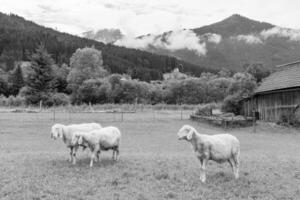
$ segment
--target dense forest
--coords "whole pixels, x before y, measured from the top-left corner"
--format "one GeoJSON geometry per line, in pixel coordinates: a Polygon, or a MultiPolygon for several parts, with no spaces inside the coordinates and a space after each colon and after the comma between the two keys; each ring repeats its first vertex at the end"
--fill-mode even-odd
{"type": "Polygon", "coordinates": [[[0,66],[5,72],[12,70],[15,66],[16,61],[29,61],[32,54],[40,44],[44,45],[47,50],[51,55],[55,62],[59,66],[64,63],[68,65],[70,57],[78,48],[93,47],[102,51],[104,65],[107,70],[112,73],[127,73],[133,78],[135,78],[146,81],[162,79],[162,74],[171,71],[172,69],[180,67],[184,72],[198,76],[204,71],[215,72],[215,71],[204,67],[191,64],[177,59],[173,57],[156,55],[147,52],[110,45],[106,45],[100,42],[63,33],[36,24],[21,17],[12,14],[8,15],[0,13],[0,66]]]}

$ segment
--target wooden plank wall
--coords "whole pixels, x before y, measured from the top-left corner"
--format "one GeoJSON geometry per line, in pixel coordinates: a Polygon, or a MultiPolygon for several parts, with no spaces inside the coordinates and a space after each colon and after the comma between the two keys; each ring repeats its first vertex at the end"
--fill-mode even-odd
{"type": "MultiPolygon", "coordinates": [[[[258,111],[260,116],[259,116],[261,120],[268,121],[276,122],[279,121],[282,115],[290,115],[294,110],[296,106],[300,104],[300,87],[298,90],[284,91],[277,92],[265,94],[261,94],[257,95],[253,98],[254,104],[258,111]]],[[[243,114],[246,116],[252,116],[252,104],[253,106],[251,99],[250,99],[243,101],[243,114]]]]}

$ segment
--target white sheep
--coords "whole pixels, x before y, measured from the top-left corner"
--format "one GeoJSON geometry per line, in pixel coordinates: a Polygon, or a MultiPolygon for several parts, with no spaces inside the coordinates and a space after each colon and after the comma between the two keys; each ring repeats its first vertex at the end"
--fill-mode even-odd
{"type": "Polygon", "coordinates": [[[113,160],[117,160],[117,156],[119,155],[119,148],[121,137],[121,133],[119,129],[115,127],[111,126],[97,130],[93,130],[89,132],[78,131],[73,135],[73,139],[72,141],[73,145],[89,144],[88,145],[92,153],[91,156],[90,167],[94,166],[93,165],[93,161],[95,160],[99,160],[99,155],[101,151],[101,150],[106,151],[112,149],[113,151],[112,158],[113,160]]]}
{"type": "Polygon", "coordinates": [[[239,141],[235,136],[228,134],[223,134],[211,135],[201,134],[196,131],[196,129],[189,125],[184,125],[177,134],[179,140],[185,140],[191,143],[192,147],[196,154],[196,155],[200,162],[201,167],[200,178],[201,181],[204,182],[206,181],[206,176],[205,171],[208,160],[212,160],[220,163],[228,161],[231,166],[236,179],[239,177],[239,163],[240,145],[239,141]]]}
{"type": "Polygon", "coordinates": [[[51,139],[52,137],[55,141],[58,138],[62,138],[63,141],[70,150],[70,160],[68,160],[74,164],[76,163],[76,153],[80,145],[81,146],[83,147],[83,151],[87,146],[87,144],[75,145],[73,145],[71,141],[72,141],[73,135],[76,131],[83,131],[88,132],[92,130],[99,129],[103,128],[102,127],[100,124],[96,123],[84,123],[80,124],[74,124],[70,125],[56,124],[52,126],[51,131],[51,139]]]}

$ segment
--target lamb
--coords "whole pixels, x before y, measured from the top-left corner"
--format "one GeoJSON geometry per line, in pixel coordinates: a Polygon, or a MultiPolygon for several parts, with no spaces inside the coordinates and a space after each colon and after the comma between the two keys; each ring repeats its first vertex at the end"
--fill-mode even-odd
{"type": "Polygon", "coordinates": [[[84,123],[80,124],[74,124],[70,125],[56,124],[52,126],[51,131],[51,138],[55,140],[59,137],[62,138],[63,141],[70,150],[70,160],[68,160],[74,164],[76,163],[76,153],[79,147],[80,146],[84,147],[83,148],[83,151],[87,146],[88,145],[84,143],[80,145],[77,145],[73,145],[71,141],[72,141],[73,134],[77,131],[86,131],[86,132],[97,129],[101,129],[102,127],[100,124],[96,123],[84,123]]]}
{"type": "Polygon", "coordinates": [[[90,167],[94,166],[93,165],[93,161],[97,158],[96,162],[98,159],[99,161],[99,155],[101,151],[106,151],[112,149],[113,151],[112,158],[113,160],[117,160],[117,156],[119,155],[119,148],[121,137],[121,133],[119,129],[115,127],[111,126],[107,127],[105,127],[101,129],[95,130],[88,132],[79,131],[77,132],[73,135],[72,144],[75,145],[88,144],[89,147],[92,153],[91,156],[90,167]]]}
{"type": "Polygon", "coordinates": [[[192,147],[196,154],[196,155],[200,162],[201,167],[200,176],[200,180],[205,183],[206,177],[205,171],[208,160],[212,160],[221,163],[228,161],[232,168],[236,180],[239,176],[239,165],[240,145],[239,140],[235,136],[228,134],[223,134],[211,135],[201,134],[196,131],[196,129],[189,125],[184,125],[177,134],[179,140],[185,140],[191,143],[192,147]]]}

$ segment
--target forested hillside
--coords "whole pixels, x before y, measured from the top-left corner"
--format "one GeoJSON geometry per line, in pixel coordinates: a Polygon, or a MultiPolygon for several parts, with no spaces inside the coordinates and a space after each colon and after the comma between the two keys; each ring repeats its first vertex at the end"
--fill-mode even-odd
{"type": "Polygon", "coordinates": [[[5,72],[12,70],[15,66],[16,61],[28,61],[31,55],[40,44],[43,44],[58,66],[64,63],[69,64],[69,60],[71,56],[78,48],[89,47],[93,46],[97,49],[102,51],[105,68],[112,73],[128,73],[132,78],[136,78],[147,81],[161,79],[163,73],[168,72],[177,67],[181,66],[182,71],[199,76],[204,71],[214,71],[207,68],[188,63],[168,56],[161,56],[143,51],[125,48],[112,45],[106,45],[100,42],[63,33],[56,31],[50,28],[43,27],[16,15],[7,15],[0,12],[0,66],[5,72]]]}

